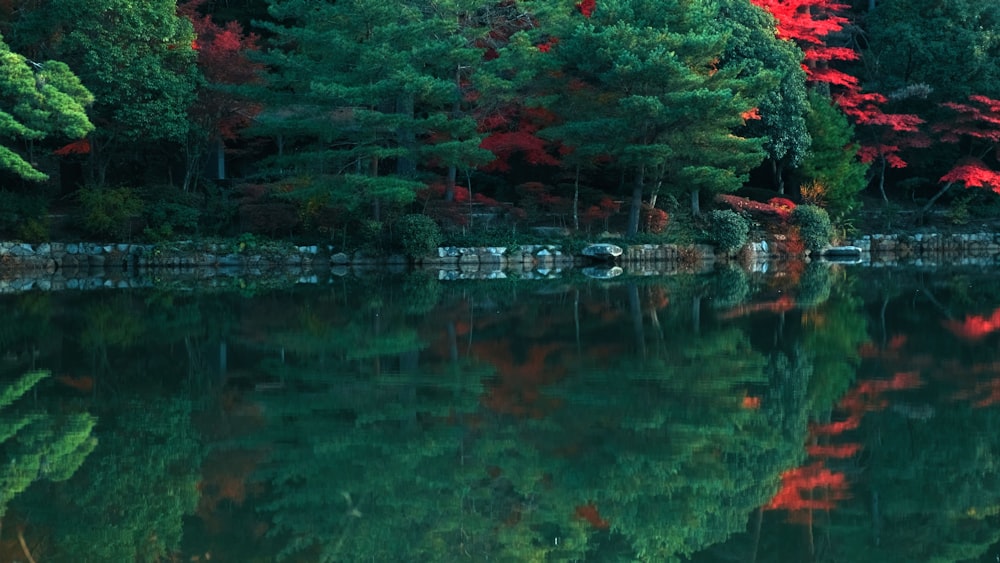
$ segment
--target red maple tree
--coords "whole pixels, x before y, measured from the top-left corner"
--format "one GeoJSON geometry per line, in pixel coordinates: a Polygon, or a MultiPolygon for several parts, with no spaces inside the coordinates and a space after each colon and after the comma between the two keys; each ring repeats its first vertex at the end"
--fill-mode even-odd
{"type": "Polygon", "coordinates": [[[178,14],[187,18],[192,22],[197,37],[193,46],[198,53],[197,64],[210,87],[200,89],[198,101],[190,110],[191,117],[213,134],[223,139],[235,139],[241,129],[245,128],[260,111],[260,105],[215,86],[232,86],[250,84],[257,81],[263,66],[250,60],[248,52],[258,50],[258,37],[251,33],[245,33],[241,25],[234,20],[220,26],[210,16],[199,11],[206,0],[189,0],[178,5],[178,14]]]}
{"type": "Polygon", "coordinates": [[[823,85],[830,90],[831,97],[858,128],[863,129],[859,159],[865,163],[877,163],[880,193],[886,201],[884,182],[886,168],[901,168],[907,165],[901,154],[904,149],[929,146],[930,140],[919,130],[924,119],[914,114],[887,113],[885,107],[890,98],[876,92],[862,92],[859,78],[837,68],[836,64],[860,59],[859,53],[843,40],[845,28],[851,22],[845,13],[851,6],[832,0],[751,0],[754,4],[766,9],[777,19],[777,37],[795,42],[804,52],[804,68],[809,82],[823,85]],[[840,46],[832,43],[836,40],[842,40],[840,46]]]}
{"type": "Polygon", "coordinates": [[[943,142],[967,146],[968,150],[939,181],[943,184],[939,191],[930,199],[920,213],[924,213],[955,184],[961,184],[967,187],[988,187],[995,192],[1000,193],[1000,174],[988,165],[985,159],[991,157],[994,162],[1000,154],[1000,101],[981,95],[971,95],[966,103],[948,102],[940,104],[954,113],[949,119],[936,123],[932,128],[943,142]]]}

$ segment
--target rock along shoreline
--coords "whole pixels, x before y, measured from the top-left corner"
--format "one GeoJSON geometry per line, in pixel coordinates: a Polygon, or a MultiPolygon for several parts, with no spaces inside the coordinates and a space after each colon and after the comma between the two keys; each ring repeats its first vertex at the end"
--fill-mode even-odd
{"type": "MultiPolygon", "coordinates": [[[[436,253],[414,261],[400,255],[374,257],[361,253],[345,254],[331,247],[270,242],[251,247],[237,242],[198,242],[186,241],[164,244],[68,242],[39,243],[0,242],[0,293],[23,290],[98,287],[131,287],[149,277],[184,278],[281,277],[299,283],[335,276],[369,273],[381,269],[399,273],[414,269],[429,271],[441,280],[556,277],[565,271],[578,269],[592,278],[612,278],[624,272],[634,275],[659,275],[683,272],[710,272],[716,264],[736,261],[753,271],[768,271],[768,264],[785,259],[805,259],[777,254],[772,250],[781,247],[779,240],[751,242],[739,255],[719,253],[709,245],[638,244],[621,246],[621,255],[605,260],[566,251],[559,245],[529,245],[514,247],[439,247],[436,253]]],[[[910,266],[927,267],[974,265],[986,267],[1000,266],[1000,233],[977,233],[955,234],[922,233],[906,235],[865,235],[848,243],[860,252],[854,263],[874,267],[910,266]]]]}

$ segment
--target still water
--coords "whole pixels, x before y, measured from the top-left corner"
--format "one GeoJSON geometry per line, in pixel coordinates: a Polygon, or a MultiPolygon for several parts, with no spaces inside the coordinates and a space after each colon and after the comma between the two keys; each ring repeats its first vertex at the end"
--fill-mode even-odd
{"type": "Polygon", "coordinates": [[[182,283],[141,290],[34,292],[0,298],[4,319],[0,327],[0,560],[73,563],[151,561],[540,562],[545,561],[850,562],[995,561],[1000,548],[1000,293],[995,272],[849,269],[812,264],[759,276],[728,268],[712,275],[621,278],[441,282],[426,275],[345,277],[315,284],[274,288],[235,279],[230,288],[199,289],[182,283]]]}

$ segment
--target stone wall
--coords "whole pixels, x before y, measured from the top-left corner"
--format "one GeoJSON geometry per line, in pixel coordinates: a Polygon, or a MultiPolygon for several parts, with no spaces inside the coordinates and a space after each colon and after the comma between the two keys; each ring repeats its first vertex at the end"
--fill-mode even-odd
{"type": "MultiPolygon", "coordinates": [[[[332,275],[364,274],[382,268],[400,272],[415,266],[400,255],[377,258],[358,253],[351,254],[337,253],[331,247],[305,246],[270,242],[250,247],[236,243],[205,243],[183,242],[155,245],[133,244],[99,244],[90,242],[29,244],[0,241],[0,293],[36,289],[124,287],[148,285],[147,275],[176,279],[205,279],[218,276],[223,284],[227,276],[272,276],[297,282],[332,275]]],[[[527,245],[516,247],[441,247],[435,254],[417,261],[415,267],[434,272],[439,279],[486,279],[507,277],[534,278],[557,277],[574,268],[594,277],[612,277],[621,273],[648,275],[710,271],[717,261],[734,258],[717,255],[712,247],[704,245],[627,245],[613,264],[595,263],[586,257],[566,252],[558,245],[527,245]]],[[[927,233],[906,235],[866,235],[850,243],[862,250],[862,264],[873,266],[913,265],[918,266],[948,266],[957,265],[1000,266],[1000,234],[988,233],[958,234],[927,233]]],[[[766,271],[771,263],[783,257],[772,254],[779,245],[752,242],[743,258],[752,271],[766,271]]]]}
{"type": "Polygon", "coordinates": [[[439,279],[494,279],[513,275],[520,278],[559,277],[567,270],[579,269],[586,275],[601,278],[613,277],[625,272],[648,275],[711,270],[716,259],[713,249],[707,246],[647,245],[630,245],[613,264],[597,263],[586,257],[565,252],[560,245],[528,245],[516,247],[440,247],[434,255],[425,257],[413,264],[402,255],[377,258],[360,253],[347,254],[336,252],[331,247],[305,246],[269,242],[253,247],[232,243],[108,244],[86,242],[29,244],[0,241],[0,293],[18,292],[36,289],[87,289],[149,286],[154,279],[201,280],[218,277],[220,283],[237,276],[279,277],[297,283],[306,280],[353,274],[362,275],[381,269],[399,273],[413,267],[434,272],[439,279]]]}
{"type": "Polygon", "coordinates": [[[274,245],[259,249],[241,248],[231,244],[213,244],[178,243],[169,245],[75,243],[44,243],[35,245],[3,241],[0,245],[0,271],[28,271],[53,272],[60,270],[85,270],[95,269],[129,271],[143,269],[178,268],[253,269],[266,269],[290,266],[309,266],[319,255],[319,248],[315,246],[274,245]]]}
{"type": "Polygon", "coordinates": [[[908,264],[920,266],[931,265],[1000,265],[1000,233],[963,233],[959,234],[929,233],[917,233],[904,235],[888,235],[876,234],[864,236],[850,243],[862,250],[864,262],[874,265],[885,265],[908,264]]]}

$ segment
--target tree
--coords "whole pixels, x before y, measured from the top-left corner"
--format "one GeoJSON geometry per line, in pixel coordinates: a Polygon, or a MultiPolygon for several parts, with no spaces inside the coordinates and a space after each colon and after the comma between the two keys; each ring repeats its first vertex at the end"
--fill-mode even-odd
{"type": "Polygon", "coordinates": [[[756,113],[759,118],[746,120],[745,136],[763,138],[775,189],[780,193],[785,193],[785,170],[798,166],[809,152],[811,137],[805,120],[810,104],[806,97],[806,75],[802,68],[803,53],[794,43],[777,39],[775,22],[767,11],[743,0],[725,0],[720,3],[720,17],[717,21],[723,31],[731,35],[721,63],[743,67],[742,76],[751,76],[772,71],[778,75],[778,83],[761,97],[756,113]]]}
{"type": "Polygon", "coordinates": [[[858,159],[858,146],[853,139],[853,129],[846,117],[827,97],[811,91],[809,95],[810,110],[805,119],[811,135],[811,143],[809,152],[798,171],[805,182],[801,193],[806,201],[824,206],[835,220],[850,214],[858,203],[857,196],[867,186],[867,166],[858,159]]]}
{"type": "Polygon", "coordinates": [[[996,3],[967,0],[880,0],[877,9],[867,14],[867,48],[864,53],[865,66],[871,74],[869,79],[877,91],[891,92],[921,84],[929,86],[932,103],[962,100],[975,93],[995,97],[1000,96],[1000,46],[994,36],[1000,26],[1000,7],[996,3]]]}
{"type": "Polygon", "coordinates": [[[829,65],[831,62],[856,60],[859,56],[854,49],[846,45],[837,45],[831,44],[849,21],[842,11],[849,7],[835,0],[753,0],[753,3],[768,10],[777,19],[777,33],[780,38],[797,43],[803,49],[805,62],[804,67],[809,81],[814,83],[851,88],[857,87],[858,78],[829,65]]]}
{"type": "MultiPolygon", "coordinates": [[[[743,115],[752,108],[771,77],[762,74],[743,78],[740,68],[718,64],[726,46],[726,37],[708,23],[718,16],[717,5],[699,0],[678,0],[652,3],[645,0],[616,0],[598,4],[589,17],[550,17],[552,9],[538,11],[541,29],[560,38],[547,52],[552,69],[597,91],[600,98],[607,100],[599,112],[564,116],[564,122],[546,133],[585,155],[607,155],[614,167],[631,177],[632,189],[627,234],[637,234],[643,195],[651,189],[655,194],[661,187],[690,197],[693,212],[697,214],[699,194],[739,189],[749,170],[763,159],[762,140],[739,137],[733,132],[744,123],[743,115]]],[[[558,111],[562,98],[557,92],[547,105],[558,111]]],[[[568,14],[569,6],[559,5],[568,14]]]]}
{"type": "Polygon", "coordinates": [[[34,371],[26,374],[0,389],[0,451],[3,455],[4,462],[0,471],[0,520],[5,514],[9,504],[34,482],[44,479],[54,482],[64,481],[72,477],[97,444],[97,440],[91,435],[97,419],[85,413],[58,414],[28,407],[21,398],[51,374],[44,371],[34,371]]]}
{"type": "Polygon", "coordinates": [[[44,181],[49,177],[35,167],[32,143],[50,137],[64,138],[71,140],[83,138],[94,129],[87,116],[86,109],[95,99],[65,64],[57,61],[35,62],[13,52],[0,35],[0,108],[0,134],[6,139],[19,139],[28,146],[27,158],[15,148],[0,144],[0,169],[12,172],[25,180],[34,181],[44,181]]]}
{"type": "MultiPolygon", "coordinates": [[[[206,158],[209,145],[214,145],[217,158],[223,159],[224,142],[235,140],[243,129],[249,126],[260,110],[259,104],[233,92],[233,87],[256,82],[263,67],[249,59],[248,53],[258,49],[256,34],[246,34],[238,21],[230,21],[220,26],[211,16],[200,13],[206,0],[189,0],[178,6],[178,13],[191,20],[197,37],[194,47],[197,52],[197,63],[205,82],[198,90],[196,100],[189,110],[191,129],[185,144],[187,163],[183,187],[185,191],[194,186],[206,158]]],[[[219,172],[224,175],[224,163],[219,165],[219,172]]]]}
{"type": "Polygon", "coordinates": [[[195,38],[190,20],[177,15],[175,0],[155,0],[138,3],[127,0],[49,0],[25,15],[17,23],[19,43],[31,50],[51,53],[70,64],[96,99],[90,113],[96,127],[90,138],[90,180],[99,186],[105,185],[112,162],[123,173],[121,161],[137,162],[145,168],[160,166],[164,176],[169,177],[168,162],[189,132],[188,109],[194,101],[197,82],[196,55],[192,47],[195,38]]]}
{"type": "Polygon", "coordinates": [[[473,119],[461,111],[466,75],[481,59],[481,53],[466,36],[462,23],[479,5],[475,0],[437,3],[396,1],[389,3],[364,0],[323,4],[274,0],[269,11],[279,23],[261,23],[274,37],[272,50],[262,59],[270,68],[264,112],[258,117],[257,133],[278,137],[278,155],[274,162],[293,174],[309,176],[308,187],[353,210],[370,205],[376,222],[381,219],[380,205],[399,206],[412,202],[416,191],[427,183],[419,174],[454,167],[462,170],[489,161],[489,152],[478,147],[482,137],[473,119]]]}
{"type": "Polygon", "coordinates": [[[99,441],[86,464],[69,479],[46,490],[20,497],[17,508],[29,521],[53,530],[54,551],[81,562],[130,561],[154,561],[176,550],[180,546],[184,517],[194,513],[198,499],[197,482],[201,451],[191,427],[191,402],[175,397],[138,400],[134,396],[115,405],[111,423],[101,432],[95,432],[99,441]]]}
{"type": "Polygon", "coordinates": [[[967,154],[958,160],[946,174],[938,180],[943,185],[921,210],[921,214],[926,213],[940,197],[944,195],[955,183],[962,183],[966,188],[975,187],[987,187],[1000,194],[1000,174],[983,161],[990,155],[996,161],[996,152],[1000,143],[1000,101],[981,95],[972,95],[967,103],[947,102],[941,105],[955,114],[949,119],[936,124],[934,128],[943,142],[962,145],[967,148],[967,154]]]}

